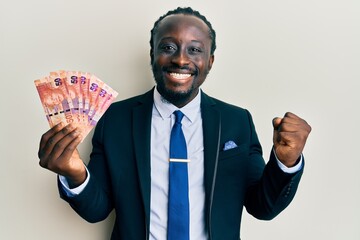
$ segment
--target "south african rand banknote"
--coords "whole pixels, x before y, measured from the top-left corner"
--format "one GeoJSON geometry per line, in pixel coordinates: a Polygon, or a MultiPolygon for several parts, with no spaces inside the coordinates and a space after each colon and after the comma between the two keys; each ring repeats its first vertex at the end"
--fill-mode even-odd
{"type": "Polygon", "coordinates": [[[51,74],[49,75],[34,81],[36,87],[42,104],[45,116],[51,128],[61,122],[66,124],[73,123],[75,124],[81,129],[83,138],[87,137],[86,136],[97,123],[108,108],[115,99],[118,93],[94,75],[86,72],[76,71],[68,71],[60,70],[49,73],[51,74]]]}

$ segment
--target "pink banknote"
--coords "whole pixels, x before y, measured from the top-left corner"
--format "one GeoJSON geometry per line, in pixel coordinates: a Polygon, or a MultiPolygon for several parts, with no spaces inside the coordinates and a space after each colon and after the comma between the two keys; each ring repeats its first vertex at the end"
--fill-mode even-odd
{"type": "Polygon", "coordinates": [[[94,75],[86,72],[76,71],[68,71],[60,70],[49,73],[51,74],[49,75],[34,81],[37,90],[42,104],[45,115],[50,127],[52,127],[61,122],[66,124],[73,123],[77,124],[82,131],[83,139],[88,134],[115,99],[118,93],[94,75]]]}

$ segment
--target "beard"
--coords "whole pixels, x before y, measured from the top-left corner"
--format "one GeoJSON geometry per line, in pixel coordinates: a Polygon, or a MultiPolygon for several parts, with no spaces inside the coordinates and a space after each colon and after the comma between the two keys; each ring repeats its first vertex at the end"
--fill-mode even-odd
{"type": "Polygon", "coordinates": [[[177,92],[171,90],[167,88],[166,88],[165,84],[163,80],[159,80],[155,79],[155,80],[157,84],[157,89],[158,91],[165,100],[175,105],[175,106],[182,105],[182,104],[187,102],[191,97],[194,91],[194,87],[192,84],[191,86],[187,91],[177,92]]]}
{"type": "MultiPolygon", "coordinates": [[[[195,80],[188,89],[184,91],[174,91],[166,87],[165,80],[163,77],[163,70],[156,66],[156,64],[152,64],[153,75],[156,83],[157,85],[157,89],[158,91],[165,100],[171,103],[176,106],[182,106],[186,104],[190,100],[194,93],[194,91],[198,91],[198,90],[195,86],[195,80]]],[[[196,79],[197,75],[197,74],[193,75],[196,79]]]]}

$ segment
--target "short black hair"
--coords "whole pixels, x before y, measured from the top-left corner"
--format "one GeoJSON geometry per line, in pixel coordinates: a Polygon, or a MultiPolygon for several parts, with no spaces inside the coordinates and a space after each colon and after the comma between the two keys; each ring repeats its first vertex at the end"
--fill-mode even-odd
{"type": "MultiPolygon", "coordinates": [[[[152,45],[154,44],[153,39],[157,31],[159,23],[166,17],[170,15],[174,15],[181,14],[194,16],[200,19],[208,26],[209,30],[209,36],[211,40],[211,55],[213,55],[216,48],[216,33],[211,24],[206,18],[206,17],[201,14],[197,11],[192,9],[191,7],[187,7],[183,8],[182,7],[178,7],[178,8],[169,11],[158,19],[154,24],[154,25],[151,31],[151,36],[150,41],[151,51],[152,51],[154,46],[152,45]]],[[[153,62],[153,59],[151,59],[151,62],[153,62]]],[[[153,58],[153,56],[150,57],[153,58]]]]}

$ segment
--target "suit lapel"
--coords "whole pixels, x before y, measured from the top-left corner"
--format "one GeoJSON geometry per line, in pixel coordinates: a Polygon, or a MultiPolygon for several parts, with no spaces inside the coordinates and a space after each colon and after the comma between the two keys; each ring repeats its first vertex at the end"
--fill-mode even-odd
{"type": "Polygon", "coordinates": [[[133,127],[132,132],[133,132],[136,161],[138,171],[138,175],[140,184],[140,189],[144,206],[146,219],[147,232],[149,228],[150,218],[150,190],[151,186],[150,171],[150,158],[151,124],[153,104],[153,89],[143,95],[143,98],[139,100],[139,105],[133,108],[133,127]]]}
{"type": "MultiPolygon", "coordinates": [[[[206,216],[208,227],[210,227],[212,202],[215,183],[216,174],[218,158],[219,147],[221,127],[221,117],[219,112],[215,106],[215,102],[205,94],[202,93],[201,107],[203,123],[204,145],[204,177],[206,200],[206,216]]],[[[209,231],[210,234],[210,228],[209,231]]]]}
{"type": "MultiPolygon", "coordinates": [[[[141,193],[145,211],[146,223],[147,230],[148,232],[150,221],[150,199],[151,179],[150,170],[151,124],[153,104],[153,89],[143,95],[139,102],[139,105],[133,108],[133,133],[136,161],[141,193]]],[[[206,94],[202,93],[201,108],[203,122],[204,144],[204,179],[206,199],[206,216],[208,228],[210,226],[212,201],[217,167],[220,133],[221,119],[219,111],[215,108],[215,102],[210,98],[206,94]]]]}

